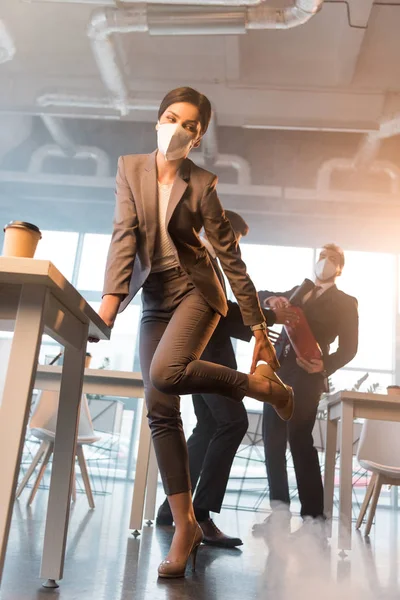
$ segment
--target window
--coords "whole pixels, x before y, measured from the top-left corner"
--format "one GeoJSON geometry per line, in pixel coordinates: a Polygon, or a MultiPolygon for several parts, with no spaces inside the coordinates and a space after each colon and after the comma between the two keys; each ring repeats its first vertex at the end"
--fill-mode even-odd
{"type": "Polygon", "coordinates": [[[359,349],[356,357],[348,366],[369,370],[368,368],[385,371],[392,371],[394,367],[395,319],[395,256],[390,254],[348,251],[345,253],[346,263],[342,274],[337,281],[338,287],[347,293],[356,297],[358,301],[359,319],[359,349]]]}
{"type": "MultiPolygon", "coordinates": [[[[95,344],[88,344],[88,350],[92,355],[91,368],[100,368],[106,366],[113,370],[132,371],[136,347],[138,343],[138,337],[140,313],[140,306],[130,304],[117,318],[112,333],[110,341],[101,341],[95,344]]],[[[90,303],[94,310],[98,311],[100,304],[99,302],[90,303]]]]}
{"type": "MultiPolygon", "coordinates": [[[[246,263],[248,272],[257,290],[269,290],[275,292],[284,292],[299,284],[307,277],[311,277],[314,258],[314,251],[310,248],[285,247],[243,244],[241,248],[243,259],[246,263]]],[[[254,342],[249,343],[238,340],[236,344],[236,356],[239,370],[245,373],[249,372],[253,350],[254,342]]],[[[260,403],[246,397],[245,404],[248,409],[260,410],[260,403]]],[[[275,328],[280,331],[281,326],[275,328]]]]}
{"type": "Polygon", "coordinates": [[[242,257],[247,265],[248,271],[257,290],[268,290],[280,292],[286,291],[299,284],[307,277],[311,277],[314,255],[314,251],[310,248],[280,247],[276,246],[245,244],[241,244],[242,257]]]}
{"type": "Polygon", "coordinates": [[[35,255],[36,259],[50,260],[63,275],[67,279],[71,281],[72,279],[79,234],[75,232],[49,231],[42,231],[42,238],[39,243],[35,255]]]}
{"type": "Polygon", "coordinates": [[[105,267],[111,236],[103,234],[85,234],[84,238],[77,287],[81,290],[101,291],[103,287],[105,267]]]}
{"type": "Polygon", "coordinates": [[[371,392],[385,394],[387,386],[393,384],[393,374],[385,372],[370,372],[366,369],[355,370],[351,369],[341,369],[334,374],[330,379],[332,386],[331,392],[347,389],[347,390],[352,390],[358,383],[356,390],[363,392],[371,392]],[[364,377],[368,374],[368,377],[364,377]]]}

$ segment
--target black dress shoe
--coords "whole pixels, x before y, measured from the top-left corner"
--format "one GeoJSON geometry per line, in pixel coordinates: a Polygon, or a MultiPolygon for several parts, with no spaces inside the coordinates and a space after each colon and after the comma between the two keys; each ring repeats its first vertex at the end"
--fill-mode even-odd
{"type": "Polygon", "coordinates": [[[157,514],[156,521],[156,525],[161,526],[173,526],[173,518],[167,498],[160,506],[157,514]]]}
{"type": "Polygon", "coordinates": [[[232,548],[243,545],[242,539],[231,537],[226,535],[221,531],[219,529],[212,520],[209,518],[204,521],[198,522],[203,532],[203,543],[209,545],[227,548],[232,548]]]}

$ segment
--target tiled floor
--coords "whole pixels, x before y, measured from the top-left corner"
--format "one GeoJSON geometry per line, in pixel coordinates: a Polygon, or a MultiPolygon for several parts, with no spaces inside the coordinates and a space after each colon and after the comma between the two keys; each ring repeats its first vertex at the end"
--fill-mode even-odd
{"type": "MultiPolygon", "coordinates": [[[[263,519],[265,515],[242,511],[225,510],[217,520],[218,525],[232,535],[240,535],[245,543],[240,549],[228,550],[205,547],[200,548],[196,573],[189,572],[183,580],[157,580],[157,565],[167,552],[172,530],[145,527],[139,539],[134,539],[127,529],[131,488],[118,483],[110,496],[96,496],[96,509],[89,512],[85,496],[81,493],[72,511],[64,577],[58,591],[44,590],[38,577],[44,526],[47,492],[40,490],[31,511],[25,505],[27,493],[16,503],[6,564],[0,596],[1,600],[72,600],[76,599],[95,600],[225,600],[340,600],[393,600],[400,597],[398,557],[400,548],[399,531],[399,513],[386,509],[379,510],[369,543],[358,534],[354,535],[353,549],[347,557],[341,559],[336,548],[336,530],[326,549],[312,535],[288,535],[279,530],[264,537],[254,537],[251,531],[252,524],[263,519]]],[[[298,518],[292,518],[292,532],[299,528],[300,522],[298,518]]]]}

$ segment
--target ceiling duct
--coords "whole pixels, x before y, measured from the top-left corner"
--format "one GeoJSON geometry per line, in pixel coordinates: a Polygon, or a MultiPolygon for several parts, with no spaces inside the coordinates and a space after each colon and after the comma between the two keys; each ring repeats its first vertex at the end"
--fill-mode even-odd
{"type": "MultiPolygon", "coordinates": [[[[41,96],[37,98],[37,104],[44,108],[63,108],[86,109],[90,110],[91,114],[87,113],[89,118],[114,118],[110,115],[102,114],[101,111],[113,108],[112,104],[109,99],[99,98],[90,98],[73,95],[49,93],[41,96]],[[93,110],[100,111],[94,115],[93,110]]],[[[75,147],[74,143],[66,131],[61,119],[50,114],[42,114],[41,117],[54,140],[64,151],[68,156],[74,156],[75,152],[75,147]]],[[[202,150],[204,158],[203,164],[206,166],[212,166],[219,162],[218,150],[217,127],[217,119],[215,110],[214,109],[209,127],[202,141],[202,150]]],[[[159,103],[151,100],[138,100],[130,99],[126,105],[127,112],[138,111],[153,111],[155,114],[155,119],[159,107],[159,103]]],[[[226,157],[232,155],[225,155],[224,165],[218,166],[229,166],[241,172],[248,172],[247,167],[243,167],[243,159],[240,157],[233,156],[229,165],[226,157]]],[[[70,117],[77,117],[76,113],[70,113],[70,117]]],[[[85,118],[84,114],[79,116],[85,118]]]]}
{"type": "Polygon", "coordinates": [[[73,158],[76,154],[77,150],[76,146],[74,142],[67,132],[62,120],[60,118],[49,115],[43,114],[41,116],[43,122],[48,130],[54,141],[62,150],[65,155],[73,158]]]}
{"type": "Polygon", "coordinates": [[[10,33],[7,29],[5,23],[0,19],[0,64],[10,61],[14,56],[16,51],[14,43],[10,33]]]}
{"type": "MultiPolygon", "coordinates": [[[[95,177],[103,178],[109,176],[110,170],[109,157],[104,151],[97,147],[80,146],[76,146],[73,158],[75,160],[93,160],[96,165],[95,177]]],[[[27,170],[29,175],[44,173],[43,166],[45,160],[49,158],[70,158],[59,146],[49,144],[37,148],[32,154],[27,170]]]]}
{"type": "Polygon", "coordinates": [[[10,152],[11,152],[26,140],[28,139],[32,132],[32,128],[33,120],[31,115],[6,115],[0,114],[0,164],[5,156],[10,152]]]}
{"type": "Polygon", "coordinates": [[[378,131],[368,133],[363,139],[354,160],[357,167],[367,166],[373,161],[378,154],[381,144],[383,140],[400,134],[400,115],[391,119],[387,119],[381,123],[378,131]]]}
{"type": "MultiPolygon", "coordinates": [[[[322,194],[328,191],[333,191],[331,187],[331,180],[332,176],[335,171],[346,171],[351,173],[355,173],[361,168],[354,159],[339,158],[335,158],[326,161],[322,164],[318,172],[316,188],[318,193],[322,194]]],[[[374,174],[382,174],[390,178],[390,193],[394,195],[399,195],[400,169],[395,165],[388,161],[375,161],[368,165],[368,171],[374,174]]]]}
{"type": "Polygon", "coordinates": [[[400,115],[396,117],[383,121],[377,131],[371,132],[364,136],[358,150],[353,159],[337,158],[331,159],[323,163],[318,172],[317,179],[317,189],[320,191],[326,191],[330,189],[330,183],[333,172],[338,170],[352,172],[363,171],[368,171],[374,174],[382,174],[389,177],[391,194],[400,194],[400,169],[394,164],[389,161],[376,160],[381,144],[383,140],[400,134],[400,115]]]}
{"type": "MultiPolygon", "coordinates": [[[[143,4],[143,0],[116,0],[28,0],[32,2],[61,3],[68,4],[81,4],[102,6],[115,7],[116,4],[123,3],[131,5],[138,4],[143,4]]],[[[191,0],[191,5],[228,7],[233,6],[255,6],[261,3],[264,0],[191,0]]],[[[147,0],[147,4],[186,5],[188,4],[186,0],[147,0]]]]}
{"type": "Polygon", "coordinates": [[[139,4],[128,9],[99,9],[94,12],[88,28],[88,35],[91,41],[93,51],[103,82],[112,95],[115,107],[124,115],[128,113],[129,88],[125,80],[124,74],[119,64],[117,53],[113,40],[113,34],[148,32],[152,35],[205,35],[244,34],[250,30],[275,29],[287,29],[301,25],[307,22],[322,8],[323,0],[296,0],[295,4],[285,8],[274,8],[263,2],[256,6],[248,7],[231,7],[211,6],[152,4],[139,4]]]}

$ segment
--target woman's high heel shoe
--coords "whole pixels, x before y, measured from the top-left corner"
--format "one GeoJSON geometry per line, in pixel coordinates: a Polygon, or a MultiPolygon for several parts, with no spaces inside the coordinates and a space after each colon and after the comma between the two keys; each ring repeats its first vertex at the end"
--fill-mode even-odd
{"type": "Polygon", "coordinates": [[[290,420],[294,411],[294,396],[292,388],[289,386],[284,384],[278,376],[268,364],[259,364],[255,370],[254,375],[262,377],[270,382],[270,392],[272,397],[271,400],[275,400],[276,404],[267,399],[266,402],[270,402],[280,418],[286,421],[290,420]]]}
{"type": "Polygon", "coordinates": [[[196,528],[194,533],[193,540],[188,553],[185,557],[180,560],[174,561],[165,560],[158,566],[158,575],[162,578],[177,578],[184,577],[188,560],[191,559],[192,567],[192,571],[195,571],[197,552],[203,540],[203,533],[199,525],[196,522],[196,528]]]}

